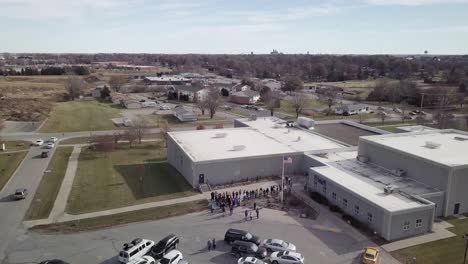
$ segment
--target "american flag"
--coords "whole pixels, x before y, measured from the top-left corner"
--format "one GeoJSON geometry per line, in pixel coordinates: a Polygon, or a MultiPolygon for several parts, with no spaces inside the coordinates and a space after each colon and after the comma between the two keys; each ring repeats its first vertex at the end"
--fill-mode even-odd
{"type": "Polygon", "coordinates": [[[290,157],[284,157],[283,160],[283,164],[292,164],[292,158],[290,157]]]}

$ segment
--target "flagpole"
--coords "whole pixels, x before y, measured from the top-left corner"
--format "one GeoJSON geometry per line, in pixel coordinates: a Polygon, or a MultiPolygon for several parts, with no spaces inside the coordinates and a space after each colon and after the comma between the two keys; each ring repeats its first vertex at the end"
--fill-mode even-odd
{"type": "Polygon", "coordinates": [[[284,162],[284,157],[283,155],[282,162],[282,170],[281,185],[281,203],[283,203],[284,193],[284,166],[285,160],[284,162]]]}

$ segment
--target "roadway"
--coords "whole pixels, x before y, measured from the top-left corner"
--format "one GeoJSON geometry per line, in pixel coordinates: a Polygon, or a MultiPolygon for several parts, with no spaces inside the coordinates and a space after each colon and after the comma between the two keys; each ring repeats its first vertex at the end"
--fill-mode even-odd
{"type": "MultiPolygon", "coordinates": [[[[5,250],[10,242],[20,239],[24,235],[26,231],[22,224],[23,219],[29,207],[37,188],[53,154],[55,149],[49,150],[49,158],[40,158],[40,154],[44,149],[37,147],[32,147],[10,180],[0,192],[0,210],[1,214],[0,221],[0,261],[5,257],[5,250]],[[18,188],[26,188],[28,191],[27,199],[16,201],[12,199],[12,195],[18,188]]],[[[8,155],[6,154],[0,154],[1,155],[8,155]]]]}

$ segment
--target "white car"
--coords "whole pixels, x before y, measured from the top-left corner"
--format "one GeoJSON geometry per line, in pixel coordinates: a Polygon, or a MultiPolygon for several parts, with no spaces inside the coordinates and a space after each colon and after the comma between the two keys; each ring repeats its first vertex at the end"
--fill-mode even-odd
{"type": "Polygon", "coordinates": [[[261,260],[254,257],[241,257],[243,258],[239,258],[238,263],[239,264],[263,264],[266,263],[261,260]]]}
{"type": "Polygon", "coordinates": [[[50,137],[48,140],[48,142],[50,142],[54,143],[58,141],[58,138],[56,137],[50,137]]]}
{"type": "Polygon", "coordinates": [[[165,254],[161,260],[159,260],[158,264],[178,264],[178,262],[182,260],[183,257],[181,252],[177,250],[172,250],[165,254]]]}
{"type": "Polygon", "coordinates": [[[272,264],[303,264],[304,262],[304,257],[299,253],[290,251],[287,251],[283,252],[273,252],[270,257],[271,261],[272,264]]]}
{"type": "Polygon", "coordinates": [[[162,110],[170,110],[169,106],[165,105],[161,105],[159,109],[162,110]]]}
{"type": "Polygon", "coordinates": [[[127,263],[128,264],[156,264],[156,260],[153,257],[146,255],[139,258],[137,258],[127,263]]]}
{"type": "Polygon", "coordinates": [[[296,247],[294,244],[278,239],[267,239],[263,241],[260,246],[266,248],[268,252],[269,251],[271,252],[278,251],[280,252],[285,251],[296,251],[296,247]]]}
{"type": "Polygon", "coordinates": [[[54,148],[55,144],[53,143],[47,143],[45,147],[48,149],[50,149],[54,148]]]}
{"type": "Polygon", "coordinates": [[[45,142],[41,139],[39,139],[35,141],[33,143],[34,146],[42,146],[44,143],[45,142]]]}

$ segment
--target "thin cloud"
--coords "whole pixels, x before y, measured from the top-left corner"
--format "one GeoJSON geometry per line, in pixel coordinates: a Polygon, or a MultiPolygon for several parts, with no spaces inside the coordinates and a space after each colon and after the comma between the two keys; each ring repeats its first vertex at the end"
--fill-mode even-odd
{"type": "Polygon", "coordinates": [[[395,5],[414,6],[426,5],[441,4],[457,4],[468,3],[468,0],[369,0],[365,1],[369,4],[376,5],[395,5]]]}

